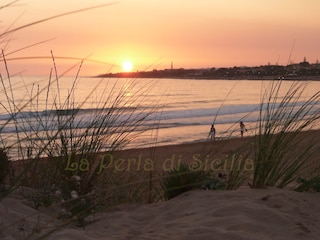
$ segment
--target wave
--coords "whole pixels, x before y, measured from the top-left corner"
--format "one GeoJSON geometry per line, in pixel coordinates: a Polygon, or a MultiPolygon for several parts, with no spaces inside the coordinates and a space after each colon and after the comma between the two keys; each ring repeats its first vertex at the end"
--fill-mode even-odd
{"type": "MultiPolygon", "coordinates": [[[[0,117],[0,121],[6,121],[4,120],[10,121],[18,119],[37,118],[47,117],[66,116],[87,115],[94,115],[106,113],[111,112],[126,112],[133,111],[137,109],[137,107],[114,107],[112,108],[91,108],[81,109],[79,108],[61,109],[46,110],[40,111],[22,111],[14,113],[1,114],[0,117]]],[[[140,107],[139,105],[139,110],[142,110],[152,108],[150,107],[140,107]]]]}
{"type": "MultiPolygon", "coordinates": [[[[213,123],[218,124],[230,124],[237,123],[245,119],[246,122],[254,122],[258,120],[260,110],[266,110],[269,106],[266,104],[230,104],[219,107],[211,108],[170,109],[165,107],[162,109],[155,109],[151,107],[140,107],[104,108],[79,109],[77,108],[71,109],[36,111],[26,111],[17,113],[13,115],[7,114],[0,115],[1,131],[3,133],[38,131],[54,130],[61,129],[74,129],[110,127],[117,128],[125,125],[130,131],[130,127],[141,125],[141,128],[147,129],[160,128],[167,128],[183,126],[209,125],[213,123]]],[[[309,102],[301,101],[285,105],[290,109],[295,107],[299,108],[307,103],[316,106],[320,105],[320,102],[309,102]]],[[[279,107],[282,103],[276,103],[272,106],[273,110],[279,107]]],[[[295,115],[295,110],[290,113],[295,115]]]]}

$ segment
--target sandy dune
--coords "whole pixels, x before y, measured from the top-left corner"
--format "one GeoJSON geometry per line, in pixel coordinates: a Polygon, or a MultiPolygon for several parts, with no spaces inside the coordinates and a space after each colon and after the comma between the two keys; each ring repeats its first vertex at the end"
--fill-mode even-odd
{"type": "MultiPolygon", "coordinates": [[[[235,191],[223,191],[195,190],[187,192],[169,201],[145,205],[122,205],[98,214],[94,217],[96,221],[84,228],[62,227],[44,239],[183,239],[319,239],[320,233],[320,207],[319,203],[320,193],[300,193],[288,190],[270,189],[256,190],[243,188],[235,191]]],[[[40,233],[47,232],[63,223],[52,219],[49,210],[36,211],[24,204],[22,200],[10,198],[6,198],[0,204],[0,218],[1,230],[0,235],[1,239],[24,239],[33,231],[42,229],[40,233]]],[[[40,235],[36,233],[31,239],[36,239],[40,235]]]]}

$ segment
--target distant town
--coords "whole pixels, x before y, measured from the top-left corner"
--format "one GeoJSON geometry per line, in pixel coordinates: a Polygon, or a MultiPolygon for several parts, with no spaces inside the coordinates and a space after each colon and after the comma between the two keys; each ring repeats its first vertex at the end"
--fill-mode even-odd
{"type": "Polygon", "coordinates": [[[252,67],[241,67],[217,68],[211,68],[189,69],[179,68],[177,69],[173,68],[172,63],[170,69],[159,70],[155,69],[150,71],[124,72],[114,73],[107,73],[98,75],[94,77],[123,78],[168,78],[191,79],[246,79],[250,80],[261,79],[273,79],[296,80],[320,80],[320,63],[316,62],[311,64],[305,58],[302,62],[295,64],[290,64],[285,66],[279,65],[270,65],[272,64],[252,67]]]}

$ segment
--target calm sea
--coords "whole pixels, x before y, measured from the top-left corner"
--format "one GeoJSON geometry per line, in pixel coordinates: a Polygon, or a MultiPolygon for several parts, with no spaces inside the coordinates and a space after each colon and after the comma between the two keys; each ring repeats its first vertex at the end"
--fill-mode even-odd
{"type": "MultiPolygon", "coordinates": [[[[62,77],[57,80],[41,77],[30,77],[26,78],[16,77],[10,81],[6,80],[1,88],[1,106],[0,110],[1,136],[2,145],[9,146],[18,139],[32,139],[35,143],[38,138],[46,139],[46,135],[43,130],[48,129],[54,131],[59,128],[56,117],[72,119],[72,124],[66,128],[85,129],[102,116],[109,116],[104,124],[114,127],[113,136],[127,131],[126,136],[132,140],[126,147],[145,147],[157,145],[187,143],[207,140],[211,124],[214,123],[217,133],[217,139],[240,136],[239,122],[243,120],[248,130],[247,135],[254,135],[262,96],[264,91],[268,90],[273,81],[261,80],[203,80],[181,79],[104,79],[81,77],[76,80],[72,77],[62,77]],[[127,123],[128,127],[124,127],[127,123]]],[[[320,90],[320,81],[312,81],[307,84],[304,94],[308,97],[320,90]]],[[[279,100],[294,82],[284,80],[279,95],[279,100]]],[[[10,150],[14,156],[14,146],[10,150]]],[[[303,105],[303,97],[299,100],[303,105]]],[[[36,147],[36,143],[31,146],[36,147]]]]}

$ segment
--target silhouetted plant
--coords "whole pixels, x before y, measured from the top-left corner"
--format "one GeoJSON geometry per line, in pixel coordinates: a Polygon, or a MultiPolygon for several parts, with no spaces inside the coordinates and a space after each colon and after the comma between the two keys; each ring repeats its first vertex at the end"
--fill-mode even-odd
{"type": "Polygon", "coordinates": [[[201,186],[202,189],[215,190],[226,190],[227,186],[225,180],[222,179],[218,177],[214,177],[216,178],[211,178],[205,181],[201,186]]]}
{"type": "Polygon", "coordinates": [[[7,154],[4,150],[5,149],[0,148],[0,184],[2,184],[7,176],[9,172],[9,160],[7,154]]]}
{"type": "Polygon", "coordinates": [[[320,176],[317,176],[310,179],[300,178],[298,178],[297,183],[298,181],[298,185],[295,189],[295,191],[302,192],[308,192],[312,191],[316,192],[320,192],[320,176]]]}
{"type": "Polygon", "coordinates": [[[303,96],[307,83],[301,82],[293,82],[285,92],[283,96],[281,94],[283,81],[273,81],[269,89],[264,89],[261,100],[258,124],[254,149],[255,155],[255,160],[254,173],[252,187],[257,188],[261,188],[271,186],[282,188],[295,181],[304,171],[308,171],[307,167],[311,164],[312,157],[315,153],[315,147],[317,140],[313,137],[304,140],[303,131],[311,129],[320,119],[320,110],[318,106],[320,99],[320,90],[307,99],[303,96]]]}
{"type": "MultiPolygon", "coordinates": [[[[129,184],[126,183],[135,177],[124,171],[115,174],[111,169],[106,170],[101,174],[97,174],[98,164],[96,164],[97,158],[93,155],[101,151],[107,151],[112,153],[124,147],[147,129],[142,127],[143,123],[149,115],[157,111],[155,108],[140,108],[141,97],[152,87],[153,81],[138,87],[135,80],[125,82],[122,87],[118,80],[111,88],[107,79],[102,79],[89,91],[84,99],[77,103],[74,97],[83,60],[72,67],[79,65],[78,71],[67,94],[63,96],[60,92],[59,82],[69,70],[61,75],[58,74],[53,53],[51,55],[54,66],[50,73],[49,80],[45,87],[33,84],[31,90],[26,87],[25,91],[27,95],[22,103],[18,100],[8,66],[6,52],[2,49],[0,61],[4,66],[5,74],[0,73],[1,92],[3,97],[0,102],[1,110],[9,115],[8,119],[0,129],[1,133],[4,127],[9,126],[15,130],[9,139],[0,135],[1,144],[5,146],[8,151],[16,151],[15,157],[19,162],[15,177],[9,189],[0,199],[10,194],[17,187],[21,185],[36,188],[35,193],[31,198],[35,207],[48,206],[55,204],[65,208],[70,221],[77,220],[79,224],[84,225],[87,216],[100,207],[107,207],[129,200],[133,200],[140,197],[143,183],[129,184]],[[103,90],[101,96],[97,96],[97,104],[92,112],[91,118],[84,119],[79,116],[80,110],[98,88],[103,90]],[[76,167],[71,170],[66,170],[68,161],[77,166],[81,163],[82,159],[87,159],[90,169],[82,170],[76,167]],[[39,106],[39,102],[44,101],[44,111],[39,106]],[[126,92],[128,88],[133,91],[129,94],[126,92]],[[81,179],[75,181],[75,177],[81,179]],[[58,197],[55,193],[60,193],[58,197]]],[[[12,33],[39,23],[70,14],[108,5],[102,5],[62,14],[10,29],[0,34],[0,44],[8,45],[12,33]]],[[[8,162],[0,158],[0,178],[5,177],[8,162]]]]}
{"type": "Polygon", "coordinates": [[[191,170],[188,164],[181,164],[176,168],[171,170],[165,173],[161,183],[163,191],[164,189],[165,198],[169,200],[183,193],[184,192],[191,190],[195,188],[200,188],[201,184],[205,181],[207,174],[203,171],[197,171],[191,170]]]}

